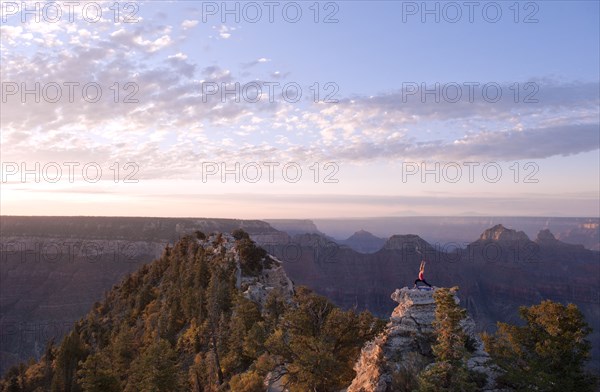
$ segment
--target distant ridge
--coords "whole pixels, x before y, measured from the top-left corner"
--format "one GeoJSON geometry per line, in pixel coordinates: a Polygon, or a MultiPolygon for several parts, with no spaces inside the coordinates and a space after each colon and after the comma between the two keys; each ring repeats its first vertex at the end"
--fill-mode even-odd
{"type": "Polygon", "coordinates": [[[269,223],[272,227],[276,229],[287,233],[292,236],[298,234],[314,233],[321,234],[325,234],[320,231],[312,220],[308,219],[265,219],[262,221],[269,223]]]}
{"type": "Polygon", "coordinates": [[[367,231],[361,229],[353,234],[348,238],[344,240],[338,241],[338,243],[345,245],[353,249],[358,252],[363,253],[372,253],[377,251],[381,249],[386,242],[386,239],[378,237],[367,231]]]}
{"type": "Polygon", "coordinates": [[[413,251],[416,253],[420,252],[424,254],[434,251],[434,248],[426,241],[417,235],[411,234],[406,234],[404,235],[394,235],[389,238],[384,244],[383,249],[390,250],[394,249],[396,250],[413,251]]]}
{"type": "Polygon", "coordinates": [[[506,228],[502,224],[498,224],[493,227],[488,229],[484,231],[480,237],[481,242],[482,241],[514,242],[519,241],[527,242],[531,241],[527,235],[522,231],[518,231],[506,228]]]}

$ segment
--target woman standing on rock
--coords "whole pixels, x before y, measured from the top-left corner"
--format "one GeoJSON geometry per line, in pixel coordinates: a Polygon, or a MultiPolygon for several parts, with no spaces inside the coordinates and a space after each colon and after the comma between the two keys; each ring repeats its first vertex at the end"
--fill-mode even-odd
{"type": "Polygon", "coordinates": [[[424,260],[422,260],[420,265],[419,276],[418,274],[418,279],[415,280],[413,289],[414,288],[417,288],[417,282],[421,282],[430,287],[431,288],[432,287],[429,283],[425,281],[424,277],[424,273],[426,261],[424,260]]]}

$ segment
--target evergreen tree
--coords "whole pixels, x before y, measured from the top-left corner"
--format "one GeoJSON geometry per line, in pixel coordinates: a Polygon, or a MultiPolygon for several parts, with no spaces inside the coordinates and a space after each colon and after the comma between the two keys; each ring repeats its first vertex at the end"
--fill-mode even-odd
{"type": "Polygon", "coordinates": [[[223,382],[223,371],[221,365],[219,352],[220,330],[220,322],[224,304],[224,295],[222,287],[223,283],[219,278],[218,273],[213,273],[211,277],[207,291],[208,291],[207,305],[207,320],[209,336],[209,343],[212,353],[217,375],[217,382],[220,386],[223,382]]]}
{"type": "Polygon", "coordinates": [[[176,353],[167,340],[160,339],[146,348],[146,350],[132,363],[130,376],[124,392],[137,392],[141,391],[150,392],[167,392],[178,391],[180,387],[180,378],[176,353]]]}
{"type": "Polygon", "coordinates": [[[122,326],[118,333],[113,338],[111,347],[112,351],[112,359],[114,368],[116,373],[119,377],[122,385],[124,386],[130,365],[137,355],[136,344],[134,340],[134,336],[130,329],[125,325],[122,326]]]}
{"type": "Polygon", "coordinates": [[[274,327],[279,322],[281,317],[284,313],[287,307],[286,301],[283,294],[280,289],[275,289],[270,292],[267,296],[263,309],[264,316],[266,321],[270,327],[274,327]]]}
{"type": "Polygon", "coordinates": [[[20,364],[13,366],[8,370],[2,383],[2,392],[22,392],[26,391],[25,366],[22,362],[20,364]]]}
{"type": "Polygon", "coordinates": [[[77,383],[76,374],[79,362],[85,359],[89,351],[81,339],[76,327],[76,329],[67,335],[60,347],[55,362],[55,370],[51,388],[52,392],[78,392],[82,390],[77,383]]]}
{"type": "Polygon", "coordinates": [[[102,351],[88,356],[86,360],[82,362],[79,370],[77,374],[79,378],[79,382],[84,392],[119,392],[122,390],[119,379],[114,369],[110,357],[104,352],[102,351]]]}
{"type": "Polygon", "coordinates": [[[455,300],[455,292],[459,289],[455,286],[451,289],[445,288],[437,289],[433,295],[436,303],[435,320],[433,324],[435,329],[436,343],[431,347],[435,358],[435,362],[419,374],[419,392],[451,391],[464,392],[477,390],[477,385],[465,365],[468,353],[466,347],[468,340],[461,324],[466,316],[466,310],[461,308],[455,300]]]}
{"type": "Polygon", "coordinates": [[[521,307],[518,311],[527,324],[521,327],[498,322],[498,330],[494,335],[484,334],[483,339],[487,350],[497,365],[506,373],[499,379],[510,387],[520,390],[541,390],[550,392],[567,391],[594,391],[598,379],[585,371],[585,363],[590,357],[591,344],[585,339],[592,331],[577,306],[573,304],[565,305],[548,300],[530,307],[521,307]]]}
{"type": "Polygon", "coordinates": [[[234,376],[231,380],[229,385],[232,392],[265,392],[265,387],[263,383],[263,379],[257,372],[253,371],[250,371],[234,376]]]}
{"type": "Polygon", "coordinates": [[[279,357],[286,384],[291,391],[332,391],[341,389],[350,384],[354,374],[353,367],[364,341],[378,331],[372,330],[368,333],[360,329],[359,316],[352,311],[344,312],[332,305],[326,298],[317,295],[300,286],[295,297],[298,306],[288,308],[282,317],[282,323],[267,340],[265,344],[270,353],[279,357]]]}
{"type": "MultiPolygon", "coordinates": [[[[247,368],[250,364],[258,355],[254,356],[251,354],[261,354],[259,353],[252,353],[251,350],[247,352],[244,351],[244,344],[250,330],[262,320],[261,314],[257,304],[238,294],[235,300],[233,311],[229,324],[228,332],[226,336],[228,353],[227,357],[223,359],[223,367],[228,372],[233,372],[237,373],[247,368]]],[[[248,345],[255,344],[260,345],[260,342],[250,342],[249,340],[248,345]]]]}

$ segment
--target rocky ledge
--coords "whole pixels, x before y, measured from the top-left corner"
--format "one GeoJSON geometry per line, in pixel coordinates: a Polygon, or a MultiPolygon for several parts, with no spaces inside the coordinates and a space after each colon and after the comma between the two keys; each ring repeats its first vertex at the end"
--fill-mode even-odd
{"type": "MultiPolygon", "coordinates": [[[[432,363],[434,358],[430,345],[435,342],[434,329],[432,324],[435,318],[436,303],[433,297],[435,290],[411,289],[405,287],[394,292],[390,297],[399,304],[394,310],[384,331],[373,340],[369,342],[363,347],[360,357],[355,366],[356,376],[346,392],[385,392],[398,390],[397,383],[399,379],[404,379],[411,374],[415,374],[421,369],[432,363]]],[[[494,386],[497,375],[489,362],[490,358],[483,348],[483,344],[475,332],[475,322],[468,316],[463,325],[464,329],[474,342],[475,349],[468,360],[467,365],[470,369],[485,373],[488,377],[488,382],[483,391],[497,391],[494,386]]],[[[454,297],[458,304],[458,297],[454,297]]]]}

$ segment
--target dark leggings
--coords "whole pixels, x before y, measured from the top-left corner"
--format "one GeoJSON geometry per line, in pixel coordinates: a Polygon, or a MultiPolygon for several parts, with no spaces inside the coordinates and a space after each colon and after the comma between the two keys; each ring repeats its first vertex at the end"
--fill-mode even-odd
{"type": "Polygon", "coordinates": [[[418,280],[415,280],[414,284],[417,285],[417,282],[421,282],[430,287],[433,287],[423,279],[424,280],[420,279],[416,279],[418,280]]]}

